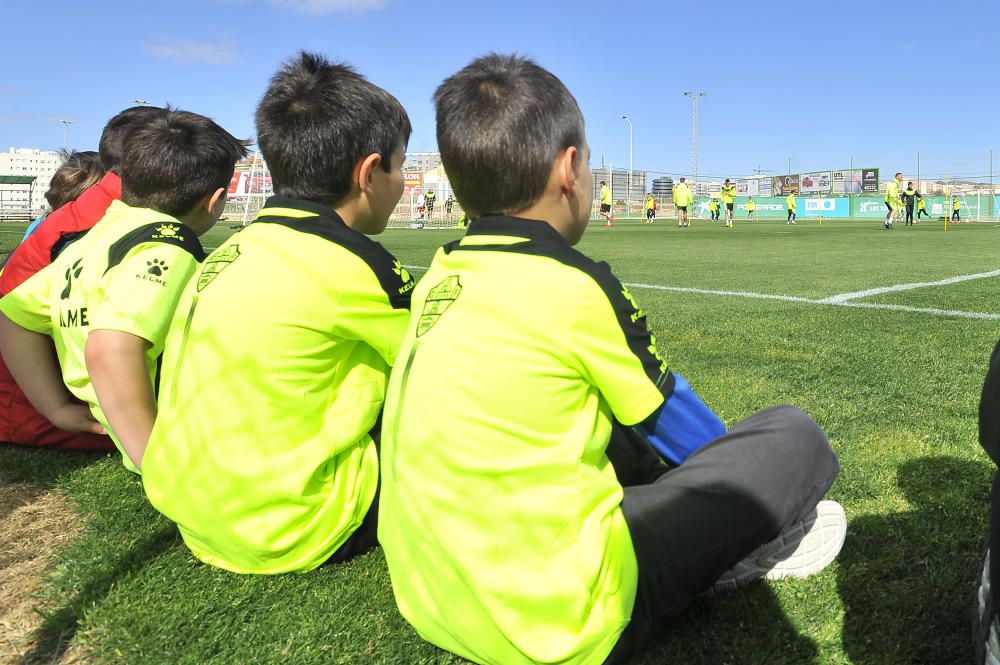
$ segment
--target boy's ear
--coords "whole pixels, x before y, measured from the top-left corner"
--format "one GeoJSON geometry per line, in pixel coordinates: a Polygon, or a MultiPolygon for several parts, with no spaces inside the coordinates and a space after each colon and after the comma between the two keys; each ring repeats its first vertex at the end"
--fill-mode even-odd
{"type": "Polygon", "coordinates": [[[214,218],[220,218],[224,210],[227,198],[227,190],[224,188],[219,188],[207,197],[207,210],[214,218]]]}
{"type": "Polygon", "coordinates": [[[557,157],[557,171],[559,175],[561,187],[566,194],[571,197],[575,192],[579,175],[577,171],[578,170],[580,155],[576,147],[571,146],[557,157]]]}
{"type": "Polygon", "coordinates": [[[356,180],[360,189],[365,192],[369,191],[374,179],[374,173],[377,168],[381,168],[382,158],[379,153],[373,153],[358,161],[355,168],[356,180]]]}

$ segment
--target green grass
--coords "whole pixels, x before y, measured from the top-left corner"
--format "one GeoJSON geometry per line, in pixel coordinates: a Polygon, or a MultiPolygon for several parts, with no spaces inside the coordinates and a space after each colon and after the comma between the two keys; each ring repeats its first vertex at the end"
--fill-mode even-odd
{"type": "MultiPolygon", "coordinates": [[[[971,590],[986,530],[991,465],[976,443],[978,394],[1000,321],[632,287],[633,294],[647,312],[661,351],[730,425],[768,405],[789,401],[811,414],[829,434],[843,469],[830,495],[845,505],[850,535],[836,564],[809,580],[758,584],[738,592],[699,599],[681,617],[663,622],[639,663],[833,663],[880,664],[969,662],[971,590]]],[[[422,642],[395,611],[383,556],[378,550],[350,563],[301,576],[239,577],[198,564],[184,548],[174,528],[145,502],[140,483],[113,458],[18,449],[0,446],[0,479],[57,488],[72,497],[88,524],[78,541],[61,553],[45,590],[48,614],[37,657],[49,660],[74,639],[97,662],[190,663],[457,663],[462,661],[422,642]]],[[[804,297],[814,300],[880,286],[941,279],[1000,268],[993,225],[882,230],[879,220],[817,223],[803,220],[796,228],[769,221],[728,230],[706,221],[684,231],[670,223],[618,225],[611,232],[594,225],[579,246],[588,255],[609,261],[623,282],[804,297]]],[[[880,295],[866,301],[1000,313],[996,278],[880,295]]],[[[380,238],[406,265],[427,266],[437,247],[460,232],[391,230],[380,238]]],[[[213,247],[230,231],[221,227],[204,240],[213,247]]],[[[12,233],[0,234],[5,249],[12,233]]]]}

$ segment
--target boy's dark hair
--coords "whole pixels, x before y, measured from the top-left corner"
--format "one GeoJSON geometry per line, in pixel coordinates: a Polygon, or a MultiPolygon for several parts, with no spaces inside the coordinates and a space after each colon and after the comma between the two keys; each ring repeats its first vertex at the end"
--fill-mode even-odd
{"type": "Polygon", "coordinates": [[[459,202],[474,217],[523,210],[538,200],[545,190],[554,160],[560,152],[570,147],[582,148],[585,142],[584,121],[576,100],[560,80],[530,59],[493,53],[479,58],[443,82],[435,92],[437,139],[443,165],[459,202]]]}
{"type": "Polygon", "coordinates": [[[190,112],[168,109],[164,113],[133,129],[128,136],[128,149],[122,157],[120,173],[122,180],[122,200],[129,205],[151,208],[178,218],[189,212],[209,193],[229,185],[237,161],[246,156],[248,141],[237,139],[209,118],[190,112]]]}
{"type": "Polygon", "coordinates": [[[166,113],[166,109],[150,106],[135,106],[122,111],[109,120],[105,126],[100,139],[98,151],[105,170],[117,172],[122,156],[126,149],[125,145],[128,134],[134,129],[145,124],[154,118],[166,113]]]}
{"type": "Polygon", "coordinates": [[[392,169],[391,158],[397,147],[408,144],[411,126],[407,113],[395,97],[367,80],[348,65],[331,62],[320,55],[303,51],[298,56],[286,62],[274,76],[256,111],[257,141],[270,172],[275,193],[330,205],[344,198],[351,190],[354,165],[368,155],[376,152],[382,157],[381,166],[387,173],[392,169]]]}
{"type": "Polygon", "coordinates": [[[79,197],[84,191],[99,181],[105,175],[105,169],[97,151],[62,151],[63,162],[53,175],[48,189],[44,195],[52,211],[56,210],[79,197]]]}

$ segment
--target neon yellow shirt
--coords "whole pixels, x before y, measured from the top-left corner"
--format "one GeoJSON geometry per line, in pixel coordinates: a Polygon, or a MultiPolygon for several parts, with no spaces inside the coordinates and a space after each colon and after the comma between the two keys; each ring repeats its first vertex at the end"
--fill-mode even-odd
{"type": "Polygon", "coordinates": [[[797,210],[797,206],[796,199],[794,194],[789,194],[786,198],[786,205],[787,209],[793,211],[793,212],[797,210]]]}
{"type": "Polygon", "coordinates": [[[897,205],[901,204],[900,197],[899,183],[894,179],[887,184],[884,200],[888,203],[897,205]]]}
{"type": "Polygon", "coordinates": [[[674,186],[673,193],[673,201],[676,206],[685,207],[691,205],[693,202],[693,193],[690,187],[685,183],[678,183],[674,186]]]}
{"type": "Polygon", "coordinates": [[[656,202],[654,197],[649,196],[645,197],[644,206],[646,210],[655,209],[656,202]]]}
{"type": "MultiPolygon", "coordinates": [[[[95,419],[103,425],[121,451],[121,446],[101,409],[87,370],[84,353],[87,337],[91,330],[104,329],[126,332],[151,342],[144,359],[152,383],[155,379],[157,358],[161,355],[169,324],[183,288],[194,273],[203,252],[196,233],[169,215],[145,208],[132,207],[120,201],[114,201],[102,219],[84,236],[67,247],[54,262],[28,279],[0,301],[0,310],[17,324],[30,330],[52,336],[65,385],[75,397],[88,404],[95,419]]],[[[127,456],[123,454],[123,464],[132,471],[137,471],[127,456]]]]}
{"type": "Polygon", "coordinates": [[[611,205],[612,201],[612,196],[610,188],[606,186],[602,186],[600,189],[600,199],[602,205],[611,205]]]}
{"type": "Polygon", "coordinates": [[[734,203],[736,196],[736,188],[733,184],[728,186],[723,186],[721,190],[721,196],[724,203],[729,204],[734,203]]]}
{"type": "Polygon", "coordinates": [[[415,284],[406,270],[380,244],[349,228],[325,206],[283,197],[271,197],[254,222],[214,251],[185,291],[170,330],[163,359],[158,417],[143,462],[144,484],[151,504],[176,523],[186,544],[201,561],[239,573],[276,573],[311,570],[327,560],[359,526],[373,501],[378,481],[378,458],[371,432],[381,411],[388,375],[409,320],[409,294],[415,284]]]}
{"type": "Polygon", "coordinates": [[[602,663],[630,619],[637,585],[637,563],[621,507],[623,490],[605,454],[614,417],[626,425],[641,422],[661,406],[668,372],[646,328],[645,315],[605,264],[592,261],[575,250],[545,222],[497,216],[473,221],[466,237],[439,250],[414,292],[413,317],[390,381],[383,427],[379,532],[399,609],[425,640],[481,663],[602,663]]]}
{"type": "Polygon", "coordinates": [[[755,202],[752,200],[748,200],[746,206],[747,204],[747,210],[751,212],[755,210],[755,202]]]}
{"type": "Polygon", "coordinates": [[[714,212],[715,211],[719,209],[720,205],[719,201],[717,199],[713,198],[709,200],[709,209],[714,212]]]}
{"type": "Polygon", "coordinates": [[[920,197],[917,202],[917,208],[918,210],[922,210],[926,208],[926,203],[924,199],[920,197]]]}

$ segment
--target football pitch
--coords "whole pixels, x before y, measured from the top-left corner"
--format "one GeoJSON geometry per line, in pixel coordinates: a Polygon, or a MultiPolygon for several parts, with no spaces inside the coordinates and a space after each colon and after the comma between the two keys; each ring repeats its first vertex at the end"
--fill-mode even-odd
{"type": "MultiPolygon", "coordinates": [[[[993,224],[964,224],[944,230],[941,221],[887,231],[875,220],[736,223],[732,230],[707,220],[679,230],[675,221],[617,223],[611,231],[594,222],[577,248],[610,264],[646,313],[661,354],[731,426],[753,412],[778,403],[792,403],[813,416],[829,436],[842,468],[829,497],[842,502],[849,520],[847,541],[836,563],[811,579],[761,583],[733,592],[700,598],[680,616],[662,622],[638,663],[733,664],[947,664],[971,662],[971,594],[986,534],[992,465],[977,444],[977,399],[1000,327],[1000,226],[993,224]]],[[[238,576],[198,564],[183,545],[174,526],[145,503],[141,484],[115,457],[21,449],[0,445],[0,485],[23,487],[30,498],[53,490],[71,499],[83,525],[81,533],[57,549],[36,603],[44,618],[29,647],[29,662],[59,662],[69,647],[74,662],[186,663],[460,663],[464,661],[422,642],[396,611],[383,556],[379,549],[348,563],[306,574],[269,577],[238,576]]],[[[459,237],[461,231],[389,230],[379,238],[418,278],[439,245],[459,237]]],[[[8,253],[24,225],[0,226],[0,250],[8,253]]],[[[9,542],[10,524],[3,524],[18,506],[0,502],[0,534],[9,542]]],[[[233,229],[223,223],[204,238],[207,247],[216,246],[233,229]]],[[[0,567],[19,558],[6,543],[0,567]]],[[[537,291],[556,300],[561,295],[542,282],[537,291]]]]}

